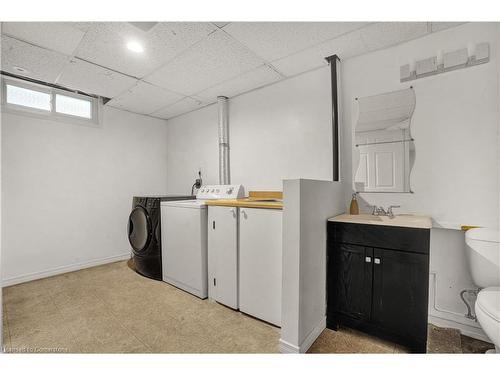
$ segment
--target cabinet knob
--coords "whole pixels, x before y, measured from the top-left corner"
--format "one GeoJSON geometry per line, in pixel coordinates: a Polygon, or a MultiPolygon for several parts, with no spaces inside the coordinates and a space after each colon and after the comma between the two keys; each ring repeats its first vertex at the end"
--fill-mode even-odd
{"type": "Polygon", "coordinates": [[[365,256],[365,262],[367,263],[371,263],[371,257],[367,256],[366,258],[365,256]]]}
{"type": "Polygon", "coordinates": [[[381,259],[379,258],[374,258],[374,263],[377,264],[381,264],[381,259]]]}

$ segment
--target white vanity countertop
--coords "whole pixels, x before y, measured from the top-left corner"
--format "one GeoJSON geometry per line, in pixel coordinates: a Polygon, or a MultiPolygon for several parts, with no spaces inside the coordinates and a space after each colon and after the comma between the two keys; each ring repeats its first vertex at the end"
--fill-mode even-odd
{"type": "Polygon", "coordinates": [[[364,224],[374,225],[393,226],[402,227],[419,228],[428,229],[432,228],[432,221],[430,217],[421,215],[403,214],[394,216],[394,219],[387,216],[376,216],[369,214],[362,214],[356,215],[342,214],[328,219],[328,221],[364,224]]]}

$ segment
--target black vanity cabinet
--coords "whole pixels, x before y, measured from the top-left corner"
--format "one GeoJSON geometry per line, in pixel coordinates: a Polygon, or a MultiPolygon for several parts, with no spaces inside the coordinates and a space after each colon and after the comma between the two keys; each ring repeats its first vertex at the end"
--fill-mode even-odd
{"type": "Polygon", "coordinates": [[[428,303],[429,257],[430,229],[387,226],[328,221],[327,280],[327,328],[337,329],[339,325],[349,326],[406,346],[415,352],[426,352],[428,303]]]}

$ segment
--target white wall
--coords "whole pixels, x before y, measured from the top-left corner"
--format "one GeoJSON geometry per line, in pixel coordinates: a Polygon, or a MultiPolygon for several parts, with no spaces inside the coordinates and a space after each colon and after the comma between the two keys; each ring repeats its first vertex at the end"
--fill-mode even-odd
{"type": "MultiPolygon", "coordinates": [[[[0,347],[3,348],[3,298],[2,281],[1,283],[2,277],[2,219],[1,215],[2,209],[2,161],[2,125],[1,127],[2,121],[2,114],[0,111],[0,319],[2,322],[0,329],[0,347]]],[[[4,99],[1,96],[0,99],[4,99]]],[[[1,32],[1,26],[0,29],[1,32]]]]}
{"type": "Polygon", "coordinates": [[[168,121],[167,124],[167,189],[168,193],[174,194],[183,193],[187,189],[191,189],[195,179],[198,177],[197,172],[201,169],[204,184],[218,184],[218,139],[217,116],[217,107],[212,105],[168,121]]]}
{"type": "MultiPolygon", "coordinates": [[[[305,178],[332,179],[331,101],[329,69],[324,68],[230,99],[229,104],[230,148],[230,170],[232,183],[242,183],[247,190],[282,190],[282,179],[305,178]]],[[[172,119],[168,121],[168,192],[174,193],[191,186],[194,181],[198,167],[202,167],[205,183],[218,183],[217,105],[212,106],[172,119]]]]}
{"type": "MultiPolygon", "coordinates": [[[[352,127],[355,112],[354,97],[376,94],[414,85],[418,104],[411,124],[416,147],[416,161],[411,176],[412,194],[363,194],[364,199],[377,204],[400,204],[405,212],[421,212],[432,216],[437,226],[458,228],[460,224],[495,226],[499,223],[498,213],[500,209],[498,160],[499,88],[498,60],[499,38],[498,23],[470,23],[439,32],[393,47],[342,61],[342,101],[343,105],[342,154],[342,175],[347,185],[345,201],[349,202],[352,180],[352,127]],[[468,47],[484,41],[490,42],[492,60],[486,64],[400,84],[399,69],[401,65],[447,51],[468,47]]],[[[331,159],[331,113],[329,69],[325,67],[239,96],[230,100],[230,117],[231,171],[232,183],[243,183],[247,189],[280,189],[282,179],[305,178],[330,179],[332,174],[331,159]]],[[[168,190],[173,193],[192,185],[198,166],[206,169],[206,183],[217,183],[217,107],[213,105],[168,121],[168,190]]]]}
{"type": "MultiPolygon", "coordinates": [[[[372,203],[385,205],[400,204],[405,212],[420,212],[431,215],[437,226],[459,228],[461,224],[489,226],[497,226],[499,222],[498,175],[498,132],[499,110],[498,75],[498,37],[497,24],[479,23],[469,23],[424,37],[398,46],[347,60],[342,65],[342,78],[344,113],[344,126],[351,130],[346,132],[344,141],[352,146],[352,128],[355,118],[356,107],[354,98],[381,93],[413,86],[416,94],[416,106],[410,131],[415,139],[416,159],[411,175],[411,187],[415,194],[375,194],[363,193],[362,198],[372,203]],[[404,83],[399,82],[399,67],[412,61],[434,56],[441,51],[447,52],[474,45],[481,42],[490,42],[491,58],[489,63],[470,68],[458,70],[404,83]]],[[[352,147],[344,152],[345,166],[344,173],[347,181],[352,182],[351,155],[352,147]]]]}
{"type": "MultiPolygon", "coordinates": [[[[433,216],[436,226],[457,228],[461,224],[498,226],[500,173],[499,168],[499,91],[500,87],[499,66],[500,32],[497,24],[475,23],[452,28],[390,48],[342,61],[342,116],[341,173],[345,182],[344,201],[347,209],[352,186],[352,129],[354,97],[376,94],[414,85],[417,101],[412,128],[416,146],[416,161],[410,183],[415,194],[363,194],[360,201],[377,205],[401,204],[400,212],[417,212],[433,216]],[[399,69],[401,65],[447,51],[468,47],[484,41],[490,42],[491,61],[486,64],[400,84],[399,69]]],[[[231,175],[233,183],[243,183],[247,189],[281,189],[281,180],[297,178],[331,179],[331,113],[329,68],[325,67],[243,95],[230,100],[231,175]]],[[[217,183],[217,106],[211,106],[168,121],[168,192],[176,193],[192,185],[198,167],[203,166],[206,183],[217,183]]],[[[433,229],[431,236],[431,271],[437,273],[439,281],[435,296],[431,294],[431,319],[438,318],[441,325],[457,325],[465,332],[472,335],[479,332],[475,323],[460,318],[467,311],[457,295],[462,288],[473,287],[465,261],[465,252],[462,232],[448,229],[433,229]],[[453,262],[446,262],[451,257],[455,257],[453,262]]]]}
{"type": "Polygon", "coordinates": [[[134,195],[166,193],[166,136],[167,131],[165,121],[104,107],[103,124],[98,128],[45,120],[9,113],[2,113],[2,274],[4,285],[16,283],[98,263],[127,257],[130,252],[126,232],[127,220],[134,195]]]}
{"type": "MultiPolygon", "coordinates": [[[[343,173],[346,177],[345,202],[349,200],[352,189],[352,136],[355,111],[354,98],[371,95],[413,86],[416,93],[416,107],[412,123],[412,134],[415,139],[416,161],[411,176],[411,186],[415,194],[361,194],[361,202],[386,206],[393,204],[401,205],[400,212],[415,212],[431,215],[436,227],[457,228],[462,224],[497,227],[499,223],[499,89],[499,24],[475,23],[453,28],[393,47],[347,60],[342,63],[342,80],[344,111],[343,124],[344,128],[343,173]],[[472,46],[481,42],[490,42],[491,58],[487,64],[437,75],[401,84],[399,80],[399,67],[409,62],[433,56],[442,51],[449,51],[472,46]]],[[[431,233],[431,261],[430,320],[442,326],[458,327],[465,333],[479,338],[481,334],[477,324],[463,317],[467,310],[457,294],[463,289],[473,287],[465,257],[464,233],[457,230],[443,229],[433,229],[431,233]]]]}
{"type": "Polygon", "coordinates": [[[303,353],[307,351],[326,326],[326,259],[327,219],[344,212],[343,185],[339,182],[300,179],[298,180],[284,180],[283,185],[284,200],[283,219],[283,252],[282,317],[280,348],[281,352],[303,353]]]}

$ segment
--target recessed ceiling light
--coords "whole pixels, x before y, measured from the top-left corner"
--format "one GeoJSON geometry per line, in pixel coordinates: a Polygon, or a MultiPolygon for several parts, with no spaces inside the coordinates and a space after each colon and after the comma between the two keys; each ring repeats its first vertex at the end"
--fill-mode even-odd
{"type": "Polygon", "coordinates": [[[128,49],[136,53],[142,53],[144,50],[143,46],[138,42],[136,41],[129,41],[126,46],[127,46],[128,49]]]}
{"type": "Polygon", "coordinates": [[[149,31],[159,23],[157,22],[128,22],[132,25],[136,27],[145,32],[147,32],[149,31]]]}
{"type": "Polygon", "coordinates": [[[13,66],[13,69],[21,73],[28,73],[28,70],[24,68],[17,66],[13,66]]]}

